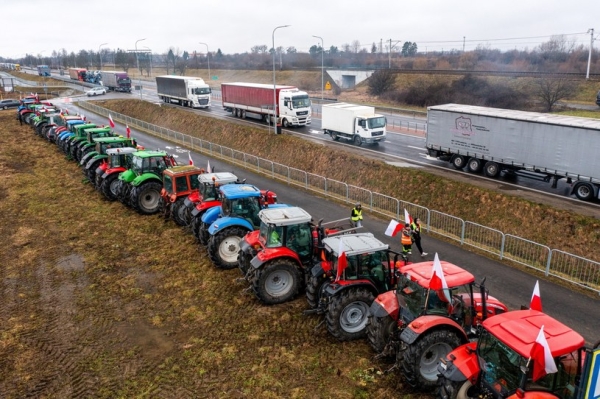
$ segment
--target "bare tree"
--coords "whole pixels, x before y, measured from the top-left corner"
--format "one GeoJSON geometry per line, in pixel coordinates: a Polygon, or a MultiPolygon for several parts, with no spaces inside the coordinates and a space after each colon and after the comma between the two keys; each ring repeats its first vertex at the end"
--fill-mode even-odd
{"type": "Polygon", "coordinates": [[[380,95],[386,92],[394,90],[396,75],[392,73],[390,69],[380,69],[371,75],[368,80],[368,90],[369,94],[374,95],[380,95]]]}
{"type": "Polygon", "coordinates": [[[256,45],[251,48],[251,53],[254,54],[265,54],[267,51],[268,47],[265,45],[256,45]]]}
{"type": "Polygon", "coordinates": [[[547,112],[551,112],[557,102],[571,95],[575,89],[575,85],[573,81],[568,80],[565,78],[539,78],[534,85],[534,94],[543,105],[547,112]]]}
{"type": "Polygon", "coordinates": [[[351,45],[351,49],[353,53],[358,53],[360,49],[361,45],[360,46],[360,41],[356,40],[354,40],[351,45]]]}

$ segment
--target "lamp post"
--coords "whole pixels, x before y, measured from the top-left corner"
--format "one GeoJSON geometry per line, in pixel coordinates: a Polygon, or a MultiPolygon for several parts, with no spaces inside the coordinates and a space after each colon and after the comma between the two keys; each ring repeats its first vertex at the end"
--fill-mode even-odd
{"type": "Polygon", "coordinates": [[[103,43],[99,45],[99,49],[98,53],[99,51],[100,65],[100,70],[102,70],[102,56],[100,52],[100,48],[103,46],[109,44],[107,43],[103,43]]]}
{"type": "Polygon", "coordinates": [[[274,119],[273,118],[275,134],[276,133],[277,135],[277,128],[276,130],[277,121],[276,110],[277,112],[276,95],[276,88],[275,65],[275,43],[274,38],[275,32],[277,29],[289,27],[291,25],[284,25],[282,26],[278,26],[273,30],[272,35],[273,60],[273,111],[274,111],[273,115],[274,119]]]}
{"type": "Polygon", "coordinates": [[[314,35],[312,36],[321,40],[321,51],[322,55],[321,72],[322,77],[321,91],[321,105],[323,102],[324,80],[324,49],[323,38],[319,36],[314,35]]]}
{"type": "Polygon", "coordinates": [[[150,61],[150,76],[154,75],[152,73],[152,50],[148,47],[144,46],[148,51],[149,49],[150,61]]]}
{"type": "MultiPolygon", "coordinates": [[[[137,45],[138,42],[146,40],[146,38],[142,39],[140,39],[135,42],[136,61],[138,72],[139,73],[140,73],[139,62],[139,58],[138,54],[137,45]]],[[[142,99],[142,94],[141,77],[141,73],[138,79],[140,92],[140,99],[142,99]]]]}
{"type": "Polygon", "coordinates": [[[207,50],[207,57],[208,75],[208,79],[210,82],[211,78],[210,64],[209,59],[209,49],[207,44],[202,42],[199,42],[199,44],[205,45],[207,50]]]}

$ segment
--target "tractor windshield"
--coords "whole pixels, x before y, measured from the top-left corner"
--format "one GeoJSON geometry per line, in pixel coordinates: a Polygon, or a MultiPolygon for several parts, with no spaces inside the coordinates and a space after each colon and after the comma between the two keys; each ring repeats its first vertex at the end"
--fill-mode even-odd
{"type": "Polygon", "coordinates": [[[398,284],[398,288],[397,292],[405,299],[407,307],[411,314],[415,317],[421,314],[425,306],[426,290],[414,281],[411,280],[409,276],[402,275],[398,284]]]}
{"type": "Polygon", "coordinates": [[[203,201],[212,201],[217,200],[218,196],[218,190],[216,186],[214,184],[210,183],[206,183],[201,185],[200,190],[200,194],[202,195],[203,201]]]}
{"type": "Polygon", "coordinates": [[[145,158],[139,157],[134,157],[132,161],[132,170],[138,174],[149,173],[154,173],[161,176],[163,170],[167,169],[167,166],[163,157],[149,157],[145,158]]]}
{"type": "Polygon", "coordinates": [[[267,248],[280,247],[282,246],[283,234],[283,227],[279,226],[280,227],[269,224],[261,223],[260,228],[260,233],[259,239],[262,244],[267,248]]]}
{"type": "Polygon", "coordinates": [[[173,193],[173,182],[172,177],[171,175],[163,174],[163,187],[166,192],[170,194],[171,193],[173,193]]]}
{"type": "Polygon", "coordinates": [[[527,359],[525,359],[490,333],[484,330],[479,338],[478,351],[482,368],[482,382],[494,391],[501,397],[506,397],[515,392],[518,387],[522,373],[520,367],[527,363],[527,359]]]}

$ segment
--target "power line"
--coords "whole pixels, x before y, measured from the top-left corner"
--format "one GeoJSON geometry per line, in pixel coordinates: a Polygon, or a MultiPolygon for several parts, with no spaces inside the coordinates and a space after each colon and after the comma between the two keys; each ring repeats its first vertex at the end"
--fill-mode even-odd
{"type": "MultiPolygon", "coordinates": [[[[535,39],[551,37],[556,36],[567,36],[589,34],[586,32],[581,32],[577,33],[561,34],[556,34],[541,36],[519,37],[510,38],[492,39],[474,39],[466,40],[466,42],[498,41],[513,40],[535,39]]],[[[462,43],[464,40],[455,40],[453,41],[417,41],[417,43],[462,43]]]]}

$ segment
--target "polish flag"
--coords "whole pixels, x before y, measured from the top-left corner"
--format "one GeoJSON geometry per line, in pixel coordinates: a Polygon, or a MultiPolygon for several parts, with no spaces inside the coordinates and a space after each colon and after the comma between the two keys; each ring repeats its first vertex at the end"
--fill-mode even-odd
{"type": "Polygon", "coordinates": [[[429,289],[431,290],[442,291],[446,298],[447,302],[451,303],[451,298],[447,298],[448,292],[448,286],[444,276],[443,270],[437,253],[435,253],[431,278],[429,284],[429,289]]]}
{"type": "Polygon", "coordinates": [[[541,313],[542,309],[542,305],[539,286],[539,281],[536,281],[536,282],[531,299],[530,304],[530,309],[540,311],[541,313]]]}
{"type": "Polygon", "coordinates": [[[389,224],[385,232],[385,235],[392,237],[396,236],[396,235],[402,228],[402,224],[401,224],[396,221],[392,219],[389,224]]]}
{"type": "Polygon", "coordinates": [[[115,124],[110,114],[108,115],[109,123],[109,124],[111,128],[115,128],[115,124]]]}
{"type": "Polygon", "coordinates": [[[128,125],[126,125],[126,134],[127,138],[130,138],[131,132],[131,131],[128,125]]]}
{"type": "Polygon", "coordinates": [[[343,272],[347,267],[348,263],[345,251],[345,247],[342,239],[341,237],[339,243],[338,256],[337,269],[335,282],[336,281],[338,281],[341,277],[343,273],[343,272]]]}
{"type": "Polygon", "coordinates": [[[539,333],[531,349],[530,356],[534,363],[533,376],[533,381],[536,381],[548,374],[555,373],[558,371],[550,350],[550,349],[544,334],[544,326],[542,325],[539,333]]]}
{"type": "Polygon", "coordinates": [[[84,114],[81,114],[81,119],[85,121],[86,121],[86,116],[85,118],[84,114]]]}
{"type": "Polygon", "coordinates": [[[192,165],[193,167],[194,163],[193,160],[191,156],[191,154],[192,153],[188,152],[189,160],[189,165],[192,165]]]}
{"type": "Polygon", "coordinates": [[[212,169],[211,168],[210,163],[208,160],[207,163],[206,173],[212,173],[212,169]]]}
{"type": "Polygon", "coordinates": [[[404,209],[404,217],[405,223],[412,224],[413,220],[406,209],[404,209]]]}

